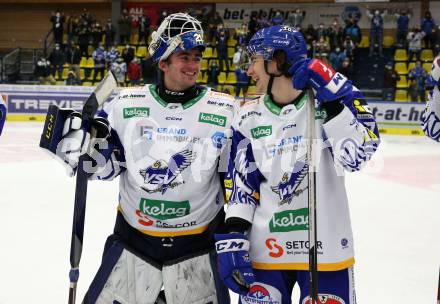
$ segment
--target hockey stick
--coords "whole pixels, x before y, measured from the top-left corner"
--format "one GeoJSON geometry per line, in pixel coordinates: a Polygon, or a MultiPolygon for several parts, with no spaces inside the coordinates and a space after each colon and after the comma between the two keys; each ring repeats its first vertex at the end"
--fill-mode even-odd
{"type": "MultiPolygon", "coordinates": [[[[87,152],[79,157],[76,178],[76,182],[74,208],[70,253],[70,259],[71,269],[69,273],[70,283],[68,304],[74,304],[76,300],[76,289],[79,276],[79,267],[82,251],[83,238],[85,214],[87,192],[88,174],[84,169],[84,161],[88,160],[87,152]]],[[[82,120],[81,129],[91,132],[90,143],[93,137],[93,133],[91,129],[91,122],[98,109],[111,94],[117,86],[117,82],[115,77],[112,72],[109,72],[97,86],[93,92],[85,102],[82,112],[82,120]]],[[[89,146],[85,151],[89,151],[89,146]]]]}
{"type": "Polygon", "coordinates": [[[315,158],[316,157],[314,149],[315,135],[315,99],[312,89],[307,89],[307,142],[307,160],[309,165],[308,180],[308,220],[309,258],[309,293],[311,301],[310,304],[318,304],[318,281],[317,258],[317,233],[316,210],[316,174],[317,168],[315,168],[317,162],[315,158]]]}

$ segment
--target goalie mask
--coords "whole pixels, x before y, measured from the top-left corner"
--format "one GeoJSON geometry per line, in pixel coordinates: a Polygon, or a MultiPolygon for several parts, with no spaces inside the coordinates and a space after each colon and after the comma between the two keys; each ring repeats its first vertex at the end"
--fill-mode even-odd
{"type": "Polygon", "coordinates": [[[167,18],[165,18],[156,31],[152,33],[152,40],[148,49],[154,63],[156,63],[162,60],[166,60],[172,53],[185,50],[187,51],[197,47],[203,52],[205,48],[205,45],[203,39],[203,32],[200,21],[186,14],[182,13],[170,14],[167,18]]]}

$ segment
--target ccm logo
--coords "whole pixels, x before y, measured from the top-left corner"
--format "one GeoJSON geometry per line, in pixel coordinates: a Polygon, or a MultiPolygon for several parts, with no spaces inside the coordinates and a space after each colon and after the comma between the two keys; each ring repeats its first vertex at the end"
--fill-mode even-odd
{"type": "Polygon", "coordinates": [[[249,241],[241,239],[232,239],[228,240],[220,241],[216,242],[216,249],[217,253],[228,252],[238,251],[249,250],[249,241]]]}

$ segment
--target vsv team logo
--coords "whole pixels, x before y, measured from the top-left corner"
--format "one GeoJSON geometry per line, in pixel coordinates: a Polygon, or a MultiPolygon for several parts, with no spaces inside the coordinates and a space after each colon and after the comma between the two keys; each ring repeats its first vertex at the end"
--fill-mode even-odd
{"type": "Polygon", "coordinates": [[[280,182],[275,186],[271,186],[271,190],[279,195],[280,201],[279,205],[290,204],[291,200],[292,200],[293,196],[297,196],[307,189],[307,186],[303,189],[298,189],[301,183],[307,175],[308,171],[308,164],[304,162],[303,168],[297,172],[291,173],[290,176],[288,172],[284,173],[280,182]]]}
{"type": "Polygon", "coordinates": [[[157,160],[150,166],[145,169],[141,169],[139,172],[143,178],[146,185],[141,188],[149,193],[161,192],[163,195],[169,188],[173,188],[182,183],[180,182],[173,182],[182,172],[184,170],[191,165],[197,154],[187,149],[170,156],[172,157],[167,162],[163,160],[157,160]]]}

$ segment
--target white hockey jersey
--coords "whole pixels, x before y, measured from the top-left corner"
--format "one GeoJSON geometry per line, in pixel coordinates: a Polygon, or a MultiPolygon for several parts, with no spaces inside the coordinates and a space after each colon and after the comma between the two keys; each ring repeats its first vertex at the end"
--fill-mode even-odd
{"type": "Polygon", "coordinates": [[[112,129],[112,141],[123,150],[119,156],[115,153],[104,168],[93,177],[101,179],[111,179],[120,174],[119,209],[129,224],[143,233],[155,236],[174,236],[202,233],[224,204],[224,197],[218,168],[220,156],[226,151],[226,143],[232,134],[230,128],[234,111],[234,97],[213,91],[205,87],[197,97],[183,104],[165,102],[156,94],[156,85],[147,85],[141,88],[122,90],[114,100],[104,106],[104,112],[100,115],[108,118],[112,129]],[[120,161],[125,161],[122,168],[118,167],[120,161]]]}
{"type": "Polygon", "coordinates": [[[422,127],[425,134],[429,137],[437,141],[440,141],[440,91],[438,87],[439,86],[435,86],[433,90],[428,99],[425,110],[422,117],[422,127]]]}
{"type": "MultiPolygon", "coordinates": [[[[308,270],[308,165],[306,161],[306,96],[299,98],[297,102],[280,108],[266,95],[257,99],[244,104],[234,119],[231,160],[225,182],[229,199],[226,217],[238,217],[252,223],[251,229],[248,236],[250,241],[250,254],[254,269],[308,270]]],[[[322,271],[340,270],[351,266],[354,262],[353,240],[343,173],[344,169],[351,171],[359,170],[362,164],[369,159],[376,149],[379,142],[378,132],[374,118],[366,103],[356,90],[344,104],[343,111],[324,124],[326,113],[324,109],[316,108],[316,138],[321,139],[316,187],[317,193],[318,269],[322,271]]]]}

